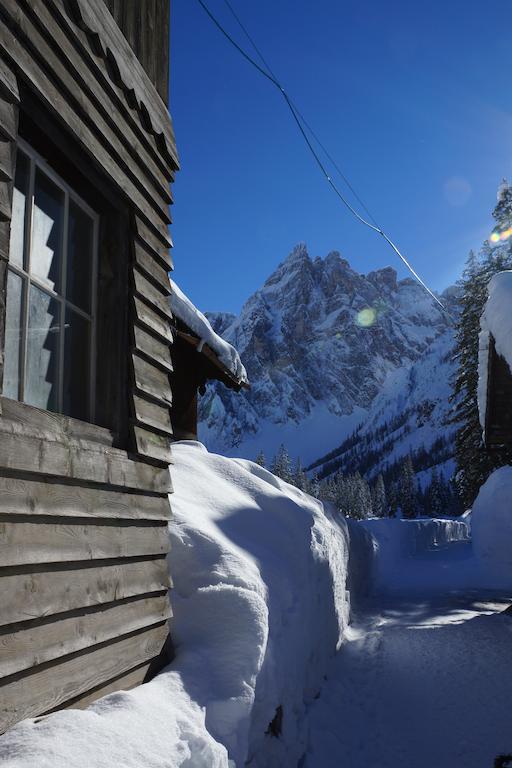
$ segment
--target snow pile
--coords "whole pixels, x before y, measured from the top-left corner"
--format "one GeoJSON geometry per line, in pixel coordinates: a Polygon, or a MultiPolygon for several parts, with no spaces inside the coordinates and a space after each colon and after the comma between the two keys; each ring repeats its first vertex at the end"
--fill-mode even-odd
{"type": "Polygon", "coordinates": [[[368,549],[368,559],[372,564],[372,570],[374,574],[374,584],[380,585],[399,582],[398,576],[403,572],[403,559],[410,559],[457,542],[467,542],[470,537],[468,524],[461,519],[445,518],[394,519],[384,518],[380,519],[375,518],[356,522],[372,536],[373,543],[368,549]]]}
{"type": "Polygon", "coordinates": [[[225,748],[214,740],[205,728],[205,713],[191,698],[186,681],[179,671],[170,669],[150,682],[131,691],[114,693],[93,704],[86,710],[64,710],[39,720],[24,720],[0,738],[0,763],[3,768],[128,768],[186,768],[227,768],[228,760],[225,748]]]}
{"type": "Polygon", "coordinates": [[[508,269],[493,276],[489,283],[488,290],[488,298],[481,319],[481,330],[479,338],[479,366],[478,403],[481,427],[485,428],[488,376],[489,338],[493,336],[495,343],[496,352],[504,358],[512,372],[512,271],[508,269]]]}
{"type": "Polygon", "coordinates": [[[493,472],[481,489],[473,506],[472,515],[472,535],[474,552],[484,572],[494,587],[512,588],[512,467],[506,466],[493,472]]]}
{"type": "Polygon", "coordinates": [[[206,710],[206,726],[212,735],[227,747],[231,759],[240,767],[248,760],[253,767],[296,766],[307,745],[306,708],[319,690],[330,658],[339,646],[348,620],[349,606],[346,588],[348,553],[348,534],[344,521],[335,522],[320,502],[282,481],[254,463],[209,454],[201,443],[183,442],[175,445],[172,545],[174,631],[178,665],[195,700],[206,710]]]}
{"type": "Polygon", "coordinates": [[[211,455],[200,443],[184,442],[174,444],[172,548],[169,560],[174,583],[172,633],[177,655],[172,664],[151,682],[131,691],[111,694],[84,711],[70,710],[59,712],[37,721],[27,719],[0,738],[0,764],[5,768],[240,768],[248,761],[254,768],[295,767],[308,746],[307,708],[319,691],[329,662],[342,641],[349,617],[347,585],[348,535],[344,520],[335,521],[320,502],[281,481],[254,463],[211,455]]]}
{"type": "Polygon", "coordinates": [[[206,343],[215,353],[219,359],[232,374],[239,383],[248,383],[247,374],[236,349],[217,334],[204,314],[197,309],[186,295],[180,289],[175,282],[170,280],[172,292],[169,299],[172,312],[178,318],[199,337],[202,343],[206,343]]]}

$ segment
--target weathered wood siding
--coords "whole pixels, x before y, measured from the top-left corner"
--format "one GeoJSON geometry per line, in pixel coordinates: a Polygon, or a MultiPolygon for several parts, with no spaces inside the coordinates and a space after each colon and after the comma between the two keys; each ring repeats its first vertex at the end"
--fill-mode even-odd
{"type": "Polygon", "coordinates": [[[172,124],[152,79],[163,89],[162,59],[149,74],[134,53],[101,0],[2,0],[0,7],[0,383],[3,363],[6,277],[18,117],[25,108],[23,93],[38,101],[47,114],[79,147],[84,159],[114,189],[128,211],[131,223],[125,260],[130,283],[125,292],[130,318],[125,357],[130,379],[125,403],[128,443],[119,445],[111,431],[0,397],[0,733],[24,717],[37,716],[64,706],[83,706],[109,691],[135,686],[153,672],[167,640],[169,614],[167,565],[170,476],[171,333],[168,299],[170,184],[178,167],[172,124]]]}
{"type": "Polygon", "coordinates": [[[170,4],[169,0],[144,0],[144,2],[136,2],[124,0],[106,0],[106,4],[117,24],[123,33],[165,103],[168,101],[169,72],[169,32],[170,4]]]}
{"type": "Polygon", "coordinates": [[[505,359],[496,352],[494,339],[491,334],[489,341],[489,349],[485,438],[486,445],[489,449],[498,450],[512,447],[512,375],[505,359]]]}

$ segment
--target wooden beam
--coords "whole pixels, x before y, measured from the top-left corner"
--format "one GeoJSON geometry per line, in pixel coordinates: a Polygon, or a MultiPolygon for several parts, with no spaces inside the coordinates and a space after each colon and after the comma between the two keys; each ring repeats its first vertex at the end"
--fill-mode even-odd
{"type": "Polygon", "coordinates": [[[22,622],[127,598],[154,592],[162,592],[170,586],[165,557],[153,559],[122,560],[109,564],[94,564],[85,568],[83,563],[58,564],[53,566],[45,565],[37,568],[12,569],[12,573],[6,570],[1,573],[0,618],[2,626],[22,622]]]}
{"type": "Polygon", "coordinates": [[[0,657],[0,679],[16,673],[62,657],[83,649],[162,622],[171,617],[170,603],[166,594],[148,597],[136,598],[46,618],[41,621],[13,625],[0,634],[0,643],[2,650],[0,657]]]}
{"type": "Polygon", "coordinates": [[[132,634],[117,641],[94,647],[87,653],[80,652],[67,658],[58,664],[49,664],[36,669],[32,674],[15,675],[2,685],[0,699],[0,731],[4,731],[23,718],[36,716],[55,708],[67,701],[100,685],[106,680],[113,678],[144,662],[156,657],[160,653],[168,634],[167,624],[163,623],[147,630],[132,634]]]}
{"type": "Polygon", "coordinates": [[[83,520],[75,518],[34,518],[7,516],[3,519],[0,514],[0,566],[5,567],[47,563],[70,562],[110,559],[148,555],[163,555],[169,551],[169,538],[166,524],[139,525],[129,524],[111,520],[111,524],[92,524],[89,519],[83,520]]]}
{"type": "Polygon", "coordinates": [[[164,318],[136,296],[134,298],[134,304],[136,319],[143,328],[146,328],[161,338],[162,342],[172,343],[173,337],[169,320],[164,318]]]}
{"type": "Polygon", "coordinates": [[[165,435],[172,436],[173,432],[171,424],[170,410],[168,406],[162,406],[137,395],[133,395],[133,399],[135,412],[135,422],[140,426],[152,428],[165,435]]]}
{"type": "Polygon", "coordinates": [[[141,455],[154,460],[165,462],[168,464],[172,463],[172,455],[170,441],[169,437],[158,434],[153,431],[137,426],[133,427],[136,444],[137,452],[141,455]]]}
{"type": "Polygon", "coordinates": [[[162,496],[149,495],[144,493],[132,493],[78,485],[65,484],[59,481],[53,482],[30,479],[26,477],[0,477],[0,514],[5,517],[7,515],[24,515],[34,519],[39,516],[94,518],[125,520],[142,520],[167,521],[170,516],[170,506],[167,494],[162,496]]]}

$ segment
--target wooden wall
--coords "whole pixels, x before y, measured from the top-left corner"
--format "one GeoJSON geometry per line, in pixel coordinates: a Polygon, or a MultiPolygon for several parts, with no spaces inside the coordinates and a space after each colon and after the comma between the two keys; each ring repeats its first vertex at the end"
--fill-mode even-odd
{"type": "Polygon", "coordinates": [[[129,325],[124,353],[129,374],[125,410],[128,436],[124,445],[111,431],[0,397],[0,732],[27,716],[37,716],[63,706],[81,706],[106,692],[139,684],[160,662],[168,634],[167,568],[170,475],[171,331],[167,297],[169,293],[169,185],[178,166],[171,120],[153,84],[108,13],[102,0],[2,0],[0,7],[0,367],[3,360],[3,330],[5,310],[5,282],[18,118],[30,101],[22,95],[27,92],[80,150],[81,162],[110,184],[129,213],[130,228],[121,257],[131,278],[125,292],[129,325]]]}
{"type": "Polygon", "coordinates": [[[113,17],[165,103],[168,103],[169,73],[169,38],[170,0],[144,0],[144,2],[135,2],[131,0],[105,0],[107,5],[113,17]]]}
{"type": "Polygon", "coordinates": [[[489,349],[485,438],[486,447],[492,450],[508,449],[512,448],[512,375],[505,359],[497,354],[494,339],[491,334],[489,341],[489,349]]]}

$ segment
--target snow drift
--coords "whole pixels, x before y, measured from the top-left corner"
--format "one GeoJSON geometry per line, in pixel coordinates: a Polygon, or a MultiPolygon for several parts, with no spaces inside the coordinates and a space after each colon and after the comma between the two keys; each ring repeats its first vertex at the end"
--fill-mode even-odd
{"type": "Polygon", "coordinates": [[[172,549],[169,564],[174,583],[172,633],[176,648],[175,662],[151,682],[132,691],[111,694],[84,711],[69,710],[21,723],[0,738],[0,763],[7,768],[191,768],[241,768],[248,760],[253,767],[296,766],[307,745],[306,709],[320,689],[329,660],[341,643],[349,618],[349,602],[347,590],[348,534],[344,519],[335,519],[320,502],[283,482],[254,463],[209,454],[200,443],[185,442],[174,445],[172,549]]]}
{"type": "Polygon", "coordinates": [[[348,555],[348,533],[343,519],[335,521],[322,504],[249,461],[229,459],[208,453],[200,443],[182,442],[175,447],[172,547],[174,634],[177,650],[177,663],[185,680],[191,682],[194,699],[205,709],[207,729],[216,739],[227,746],[230,757],[240,767],[248,760],[252,766],[296,766],[307,744],[306,706],[319,691],[328,661],[340,644],[350,615],[346,586],[348,555]]]}
{"type": "Polygon", "coordinates": [[[472,535],[474,552],[490,586],[501,588],[512,589],[512,466],[505,466],[494,471],[480,490],[472,511],[472,535]]]}

